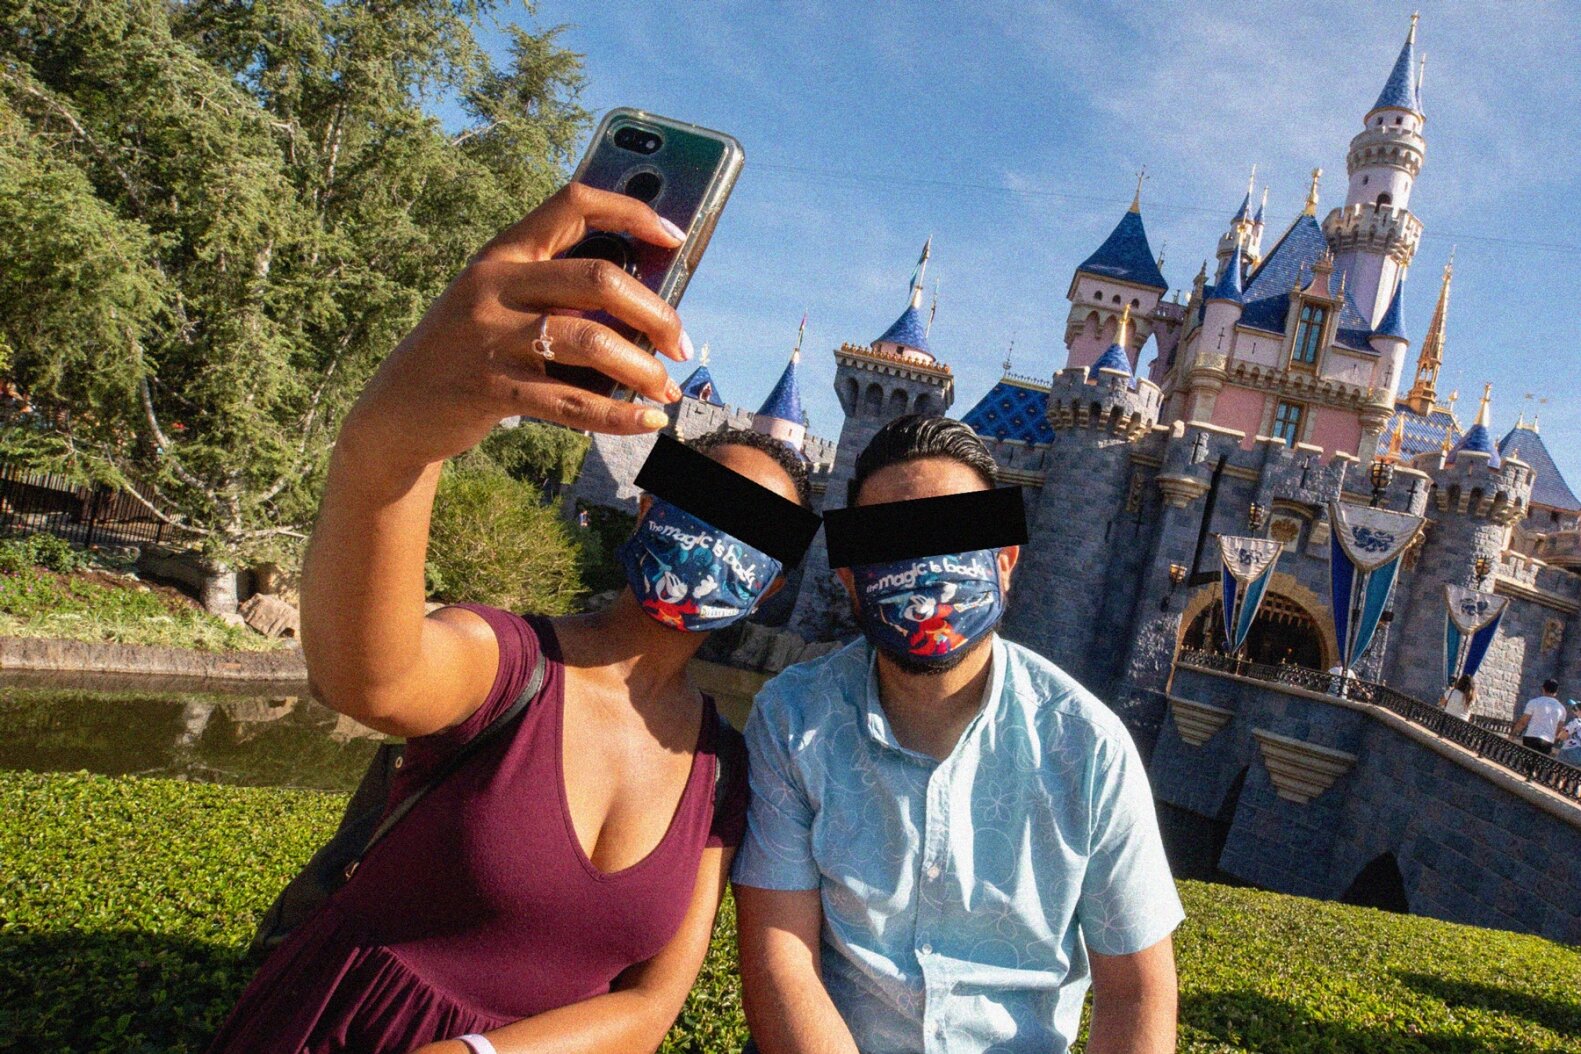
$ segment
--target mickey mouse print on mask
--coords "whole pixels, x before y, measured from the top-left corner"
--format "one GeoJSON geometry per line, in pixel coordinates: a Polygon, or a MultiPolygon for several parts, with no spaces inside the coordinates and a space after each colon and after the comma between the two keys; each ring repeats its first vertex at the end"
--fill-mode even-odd
{"type": "Polygon", "coordinates": [[[654,497],[651,506],[616,554],[631,589],[646,613],[660,623],[680,631],[705,632],[723,628],[751,614],[785,566],[798,563],[821,522],[818,516],[667,436],[660,436],[635,483],[654,497]]]}
{"type": "Polygon", "coordinates": [[[975,644],[995,631],[1003,614],[1005,599],[998,568],[999,548],[1025,543],[1025,511],[1019,487],[993,490],[830,511],[826,524],[831,566],[851,568],[858,621],[870,644],[908,668],[937,671],[953,667],[975,644]]]}

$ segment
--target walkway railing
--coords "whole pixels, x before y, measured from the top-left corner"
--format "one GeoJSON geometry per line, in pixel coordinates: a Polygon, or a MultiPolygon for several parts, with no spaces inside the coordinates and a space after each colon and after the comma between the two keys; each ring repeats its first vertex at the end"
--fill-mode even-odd
{"type": "Polygon", "coordinates": [[[0,461],[0,536],[7,534],[49,533],[85,548],[96,545],[147,545],[178,544],[189,540],[188,532],[161,521],[130,493],[103,486],[82,486],[63,476],[35,471],[0,461]]]}
{"type": "Polygon", "coordinates": [[[1460,745],[1481,757],[1571,799],[1581,802],[1581,769],[1532,750],[1489,729],[1460,718],[1385,685],[1350,676],[1341,684],[1341,675],[1295,666],[1272,665],[1245,661],[1232,656],[1184,648],[1177,654],[1177,664],[1186,668],[1226,673],[1272,684],[1289,686],[1380,706],[1443,738],[1460,745]]]}

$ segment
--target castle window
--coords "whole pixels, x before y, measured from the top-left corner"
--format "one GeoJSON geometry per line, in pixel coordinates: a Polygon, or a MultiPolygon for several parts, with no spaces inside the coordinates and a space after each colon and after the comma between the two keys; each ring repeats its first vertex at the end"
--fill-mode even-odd
{"type": "Polygon", "coordinates": [[[1312,304],[1302,304],[1291,359],[1293,364],[1312,366],[1316,364],[1321,345],[1327,310],[1320,306],[1312,304]]]}
{"type": "Polygon", "coordinates": [[[1112,298],[1112,303],[1117,304],[1121,304],[1121,297],[1118,295],[1114,295],[1112,298]]]}
{"type": "Polygon", "coordinates": [[[1277,406],[1273,426],[1273,434],[1284,441],[1290,446],[1294,446],[1300,439],[1303,408],[1300,404],[1281,402],[1277,406]]]}
{"type": "Polygon", "coordinates": [[[1140,309],[1140,303],[1139,299],[1133,298],[1130,305],[1133,309],[1140,309]]]}
{"type": "Polygon", "coordinates": [[[1392,195],[1387,192],[1384,192],[1379,194],[1376,200],[1377,206],[1381,208],[1392,205],[1392,195]]]}
{"type": "Polygon", "coordinates": [[[1360,184],[1364,186],[1368,184],[1370,177],[1364,174],[1360,184]]]}
{"type": "Polygon", "coordinates": [[[1093,292],[1093,299],[1096,301],[1101,302],[1103,298],[1102,291],[1095,289],[1093,292]]]}
{"type": "Polygon", "coordinates": [[[1396,116],[1394,120],[1394,124],[1398,126],[1402,124],[1403,120],[1403,116],[1396,116]]]}

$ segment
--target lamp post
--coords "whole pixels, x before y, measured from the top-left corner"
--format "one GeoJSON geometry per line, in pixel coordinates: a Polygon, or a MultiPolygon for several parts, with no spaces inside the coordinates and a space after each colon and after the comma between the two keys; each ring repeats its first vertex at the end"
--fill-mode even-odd
{"type": "Polygon", "coordinates": [[[1254,500],[1248,507],[1248,525],[1253,532],[1261,530],[1267,518],[1267,508],[1254,500]]]}
{"type": "Polygon", "coordinates": [[[1478,587],[1481,588],[1485,582],[1492,568],[1492,563],[1488,556],[1484,555],[1480,555],[1474,561],[1473,568],[1478,587]]]}
{"type": "Polygon", "coordinates": [[[1392,481],[1394,473],[1394,464],[1386,458],[1380,457],[1373,460],[1369,468],[1368,477],[1372,487],[1371,506],[1375,507],[1379,506],[1386,491],[1392,481]]]}

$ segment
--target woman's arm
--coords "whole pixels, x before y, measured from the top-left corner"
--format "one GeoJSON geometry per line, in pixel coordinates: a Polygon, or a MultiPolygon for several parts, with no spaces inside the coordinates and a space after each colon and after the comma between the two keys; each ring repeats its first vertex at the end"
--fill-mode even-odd
{"type": "MultiPolygon", "coordinates": [[[[706,955],[733,851],[715,848],[704,851],[691,904],[678,932],[658,955],[623,972],[611,993],[552,1010],[484,1034],[501,1054],[650,1054],[658,1048],[682,1007],[706,955]]],[[[470,1054],[466,1046],[454,1039],[424,1045],[412,1054],[470,1054]]]]}
{"type": "Polygon", "coordinates": [[[583,429],[621,434],[651,431],[665,423],[662,412],[598,396],[549,378],[532,342],[546,325],[556,362],[594,367],[650,399],[672,402],[680,393],[658,360],[606,327],[565,312],[602,310],[631,324],[671,358],[685,359],[687,342],[674,309],[625,272],[602,260],[552,260],[592,229],[621,230],[652,244],[677,245],[676,232],[644,204],[620,195],[571,184],[484,247],[429,309],[420,323],[385,361],[347,417],[333,453],[323,501],[304,564],[301,592],[302,644],[315,691],[325,704],[381,731],[408,736],[436,732],[461,722],[484,701],[497,668],[496,644],[484,621],[465,611],[446,611],[424,618],[424,568],[432,503],[442,462],[474,446],[504,417],[519,414],[583,429]]]}

